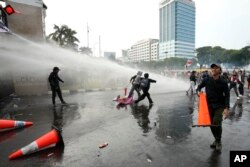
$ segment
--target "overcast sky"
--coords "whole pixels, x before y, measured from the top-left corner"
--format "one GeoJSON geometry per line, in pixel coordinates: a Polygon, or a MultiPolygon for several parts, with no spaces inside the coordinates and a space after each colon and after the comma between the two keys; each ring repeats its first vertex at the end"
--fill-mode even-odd
{"type": "MultiPolygon", "coordinates": [[[[89,39],[89,46],[97,51],[99,46],[98,45],[99,36],[101,36],[101,45],[102,51],[116,51],[119,57],[120,52],[119,50],[128,48],[136,42],[143,39],[152,38],[159,39],[159,0],[72,0],[68,1],[64,0],[43,0],[47,6],[46,29],[46,34],[53,32],[53,24],[60,25],[65,24],[77,32],[77,36],[80,41],[80,46],[87,46],[87,22],[90,28],[89,39]]],[[[195,0],[196,8],[196,48],[204,46],[220,46],[229,49],[239,49],[250,43],[250,0],[195,0]]]]}

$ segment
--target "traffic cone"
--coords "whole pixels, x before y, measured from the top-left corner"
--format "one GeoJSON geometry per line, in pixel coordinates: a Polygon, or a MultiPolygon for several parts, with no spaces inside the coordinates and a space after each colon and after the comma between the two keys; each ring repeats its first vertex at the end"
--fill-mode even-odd
{"type": "Polygon", "coordinates": [[[203,127],[208,126],[212,126],[211,123],[210,115],[208,109],[207,101],[206,99],[206,95],[204,93],[200,93],[199,96],[199,101],[198,116],[198,123],[197,125],[193,125],[193,127],[198,126],[198,127],[201,126],[203,127]]]}
{"type": "Polygon", "coordinates": [[[126,97],[127,93],[127,88],[124,88],[124,94],[126,97]]]}
{"type": "Polygon", "coordinates": [[[9,160],[15,159],[24,155],[25,155],[36,152],[42,150],[52,147],[53,147],[59,144],[64,145],[61,134],[56,130],[54,129],[52,130],[46,134],[37,139],[28,145],[13,153],[9,156],[9,160]]]}
{"type": "Polygon", "coordinates": [[[31,122],[20,121],[12,120],[6,120],[0,119],[0,131],[5,131],[18,128],[21,128],[33,125],[33,123],[31,122]]]}

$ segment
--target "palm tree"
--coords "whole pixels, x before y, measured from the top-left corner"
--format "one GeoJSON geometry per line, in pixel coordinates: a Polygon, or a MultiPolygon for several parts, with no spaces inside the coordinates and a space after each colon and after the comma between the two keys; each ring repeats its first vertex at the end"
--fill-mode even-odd
{"type": "Polygon", "coordinates": [[[48,35],[47,39],[51,39],[57,42],[60,46],[65,47],[77,49],[78,45],[78,44],[75,43],[80,41],[74,36],[78,33],[74,30],[73,30],[66,25],[63,25],[60,27],[56,25],[54,25],[54,32],[48,35]]]}
{"type": "Polygon", "coordinates": [[[75,43],[80,41],[74,36],[78,33],[77,32],[69,28],[65,30],[65,46],[70,48],[77,49],[78,45],[78,44],[75,43]]]}

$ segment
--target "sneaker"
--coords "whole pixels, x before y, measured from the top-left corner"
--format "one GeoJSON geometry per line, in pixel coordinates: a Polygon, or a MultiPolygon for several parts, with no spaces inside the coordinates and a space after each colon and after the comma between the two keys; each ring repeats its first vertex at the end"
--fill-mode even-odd
{"type": "Polygon", "coordinates": [[[237,97],[237,100],[241,99],[239,98],[241,97],[237,97]]]}
{"type": "Polygon", "coordinates": [[[222,147],[222,146],[221,142],[216,142],[216,145],[215,150],[217,151],[221,151],[222,147]]]}
{"type": "Polygon", "coordinates": [[[210,148],[216,148],[216,141],[214,141],[210,146],[210,148]]]}
{"type": "Polygon", "coordinates": [[[239,97],[242,97],[241,93],[240,95],[239,93],[239,97]]]}

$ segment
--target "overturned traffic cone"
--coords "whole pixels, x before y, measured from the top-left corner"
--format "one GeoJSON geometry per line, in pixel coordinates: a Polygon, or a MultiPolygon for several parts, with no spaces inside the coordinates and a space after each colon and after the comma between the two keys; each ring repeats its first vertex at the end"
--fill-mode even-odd
{"type": "Polygon", "coordinates": [[[20,121],[12,120],[6,120],[0,119],[0,131],[5,131],[14,129],[21,128],[33,125],[33,123],[31,122],[20,121]]]}
{"type": "Polygon", "coordinates": [[[61,134],[56,130],[54,129],[52,130],[46,134],[42,136],[33,142],[17,151],[11,154],[9,157],[10,160],[15,159],[24,155],[25,155],[36,152],[42,150],[59,145],[64,146],[63,140],[61,134]]]}

